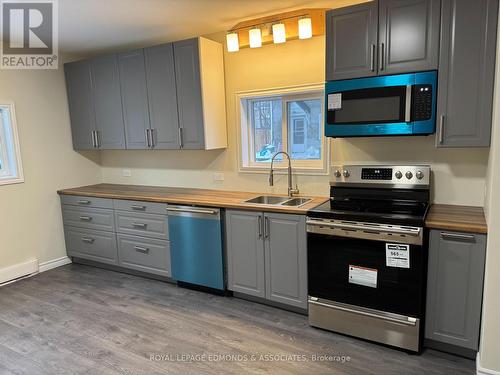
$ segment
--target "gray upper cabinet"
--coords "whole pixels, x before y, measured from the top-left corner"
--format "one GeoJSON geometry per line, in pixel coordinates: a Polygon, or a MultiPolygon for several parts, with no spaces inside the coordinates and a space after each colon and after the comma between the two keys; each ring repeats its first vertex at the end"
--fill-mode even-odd
{"type": "Polygon", "coordinates": [[[89,61],[77,61],[79,62],[68,63],[64,65],[67,90],[68,102],[70,115],[73,145],[75,150],[85,150],[94,149],[93,132],[95,129],[94,104],[92,91],[91,72],[91,66],[89,61]]]}
{"type": "Polygon", "coordinates": [[[427,293],[427,305],[425,335],[426,339],[453,347],[474,351],[478,350],[479,340],[486,243],[486,235],[432,230],[430,234],[427,293]]]}
{"type": "Polygon", "coordinates": [[[439,64],[438,93],[438,129],[436,141],[438,147],[486,147],[490,145],[496,45],[496,41],[498,10],[498,0],[479,0],[475,1],[461,0],[443,0],[441,15],[442,19],[439,64]]]}
{"type": "Polygon", "coordinates": [[[263,216],[261,212],[226,210],[226,235],[228,270],[228,289],[233,291],[264,298],[266,293],[265,287],[264,262],[263,221],[263,216]]]}
{"type": "Polygon", "coordinates": [[[180,147],[179,136],[179,126],[174,62],[173,47],[172,43],[169,43],[148,48],[145,49],[146,72],[148,96],[150,121],[150,126],[152,130],[152,144],[155,149],[177,149],[180,147]]]}
{"type": "Polygon", "coordinates": [[[378,23],[377,1],[331,10],[326,13],[326,80],[337,80],[361,77],[367,77],[377,75],[376,66],[377,29],[378,23]]]}
{"type": "Polygon", "coordinates": [[[146,75],[144,53],[143,49],[133,51],[124,53],[118,55],[119,59],[121,90],[125,128],[126,143],[127,149],[144,149],[149,147],[149,143],[147,131],[150,126],[148,103],[148,95],[146,81],[146,75]]]}
{"type": "Polygon", "coordinates": [[[440,19],[440,0],[379,0],[379,74],[394,74],[418,71],[433,70],[437,69],[438,63],[440,19]]]}
{"type": "Polygon", "coordinates": [[[290,305],[305,309],[307,308],[307,250],[305,216],[301,215],[293,215],[269,213],[265,213],[265,233],[266,295],[268,299],[290,305]]]}
{"type": "Polygon", "coordinates": [[[93,95],[95,114],[95,124],[97,133],[96,142],[98,148],[105,149],[125,149],[124,125],[122,111],[122,106],[120,90],[120,81],[118,65],[118,60],[116,55],[108,55],[91,60],[92,72],[92,77],[93,95]]]}
{"type": "Polygon", "coordinates": [[[404,73],[438,69],[440,10],[440,0],[378,0],[328,11],[326,15],[326,80],[338,80],[371,76],[404,73]]]}
{"type": "Polygon", "coordinates": [[[198,38],[194,38],[174,43],[175,69],[175,74],[177,85],[177,94],[179,121],[179,125],[181,129],[181,147],[188,149],[204,149],[204,143],[203,108],[201,87],[200,70],[199,43],[198,38]]]}

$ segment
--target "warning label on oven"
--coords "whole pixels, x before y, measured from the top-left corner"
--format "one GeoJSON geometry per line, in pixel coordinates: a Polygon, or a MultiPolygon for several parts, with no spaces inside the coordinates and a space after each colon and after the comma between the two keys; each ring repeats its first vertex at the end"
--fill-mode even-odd
{"type": "Polygon", "coordinates": [[[390,267],[405,268],[410,268],[410,252],[409,245],[401,244],[392,244],[386,243],[386,266],[390,267]]]}
{"type": "Polygon", "coordinates": [[[349,283],[375,288],[377,287],[377,275],[378,271],[375,269],[357,266],[353,265],[349,265],[349,283]]]}

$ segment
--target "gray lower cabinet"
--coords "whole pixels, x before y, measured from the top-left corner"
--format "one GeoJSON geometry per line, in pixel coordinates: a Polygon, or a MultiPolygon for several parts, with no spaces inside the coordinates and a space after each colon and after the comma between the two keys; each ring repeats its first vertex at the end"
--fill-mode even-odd
{"type": "Polygon", "coordinates": [[[147,149],[150,145],[149,136],[147,132],[150,127],[150,122],[148,104],[148,95],[146,81],[146,73],[144,53],[143,49],[118,54],[120,74],[121,92],[125,130],[126,145],[127,149],[147,149]]]}
{"type": "Polygon", "coordinates": [[[233,291],[262,298],[303,309],[307,309],[307,268],[305,216],[274,213],[269,213],[228,210],[226,214],[226,225],[228,268],[228,288],[233,291]]]}
{"type": "Polygon", "coordinates": [[[72,257],[77,257],[114,265],[118,264],[117,246],[115,233],[68,226],[64,225],[67,254],[72,257]]]}
{"type": "Polygon", "coordinates": [[[392,74],[406,73],[437,69],[438,65],[440,22],[440,0],[376,0],[369,2],[331,10],[326,13],[326,80],[338,80],[392,74]]]}
{"type": "Polygon", "coordinates": [[[466,355],[467,350],[474,352],[478,350],[479,342],[486,245],[486,236],[479,234],[463,233],[435,230],[430,230],[428,273],[425,336],[428,345],[466,355]]]}
{"type": "Polygon", "coordinates": [[[498,0],[442,0],[442,19],[439,64],[437,116],[438,114],[438,128],[436,140],[438,147],[489,147],[491,135],[492,112],[495,69],[497,27],[498,9],[498,0]]]}

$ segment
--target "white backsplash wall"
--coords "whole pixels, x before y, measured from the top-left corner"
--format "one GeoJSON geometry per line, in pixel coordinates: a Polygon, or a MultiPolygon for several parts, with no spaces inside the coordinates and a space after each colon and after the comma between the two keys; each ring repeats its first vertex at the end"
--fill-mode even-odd
{"type": "MultiPolygon", "coordinates": [[[[270,45],[257,49],[243,49],[236,53],[225,53],[226,97],[229,147],[225,150],[205,151],[131,151],[101,151],[101,158],[103,182],[116,183],[207,188],[261,192],[286,193],[286,175],[277,176],[274,188],[268,187],[268,174],[238,173],[235,93],[243,91],[265,89],[317,83],[323,81],[325,60],[323,36],[306,40],[289,41],[281,45],[270,45]],[[213,175],[216,171],[224,173],[224,181],[214,181],[213,175]],[[123,169],[130,170],[131,177],[123,176],[123,169]]],[[[425,137],[366,138],[332,140],[331,145],[331,163],[383,163],[430,164],[434,172],[433,187],[434,202],[445,203],[483,206],[488,149],[435,149],[434,144],[435,136],[425,137]]],[[[329,176],[300,175],[295,177],[302,195],[329,195],[329,176]]],[[[212,36],[215,40],[224,38],[224,34],[212,36]]]]}

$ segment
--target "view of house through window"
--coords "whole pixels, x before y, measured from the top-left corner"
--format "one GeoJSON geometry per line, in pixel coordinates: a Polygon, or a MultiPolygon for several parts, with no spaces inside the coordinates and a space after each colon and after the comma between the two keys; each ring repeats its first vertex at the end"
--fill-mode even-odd
{"type": "MultiPolygon", "coordinates": [[[[295,93],[283,95],[246,97],[242,99],[242,154],[245,167],[262,167],[271,162],[273,155],[280,151],[286,151],[291,157],[296,167],[307,169],[318,169],[324,167],[323,114],[322,92],[313,92],[311,93],[295,93]]],[[[279,162],[283,159],[281,155],[275,159],[279,162]]]]}
{"type": "Polygon", "coordinates": [[[21,182],[23,181],[23,176],[22,172],[17,131],[14,114],[14,107],[12,104],[4,105],[0,104],[0,185],[21,182]]]}

